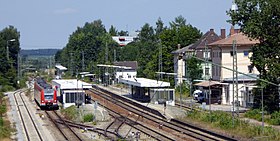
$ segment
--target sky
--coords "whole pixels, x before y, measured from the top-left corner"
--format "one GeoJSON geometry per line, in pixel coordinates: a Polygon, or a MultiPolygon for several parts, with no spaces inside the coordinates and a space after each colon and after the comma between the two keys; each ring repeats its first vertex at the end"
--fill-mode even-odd
{"type": "Polygon", "coordinates": [[[220,35],[220,29],[225,28],[229,33],[230,24],[226,22],[230,17],[225,12],[230,9],[232,4],[232,0],[97,0],[17,0],[0,0],[0,30],[2,30],[10,25],[14,26],[20,33],[20,45],[21,49],[43,49],[48,48],[57,49],[61,49],[66,46],[69,37],[78,27],[82,27],[85,23],[100,19],[108,31],[111,25],[115,26],[118,31],[123,30],[128,31],[133,34],[136,30],[140,30],[146,22],[155,27],[156,20],[160,17],[166,26],[169,26],[169,22],[174,21],[175,17],[181,15],[186,19],[188,23],[197,28],[204,33],[213,28],[217,34],[220,35]]]}

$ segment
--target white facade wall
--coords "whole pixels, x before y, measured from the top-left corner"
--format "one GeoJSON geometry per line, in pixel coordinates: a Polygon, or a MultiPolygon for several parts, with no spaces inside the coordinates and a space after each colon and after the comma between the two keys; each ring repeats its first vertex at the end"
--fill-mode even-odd
{"type": "MultiPolygon", "coordinates": [[[[233,57],[231,51],[232,53],[232,47],[228,46],[229,47],[224,47],[218,48],[220,47],[214,47],[212,50],[212,56],[214,53],[214,57],[212,57],[212,61],[217,64],[219,64],[227,68],[232,69],[233,69],[233,57]],[[219,53],[222,51],[221,56],[221,58],[219,53]]],[[[249,71],[248,66],[251,65],[250,57],[252,56],[252,53],[248,51],[250,51],[251,46],[237,46],[237,67],[238,71],[249,75],[249,71]]],[[[227,78],[233,78],[233,72],[230,70],[213,65],[213,72],[212,70],[213,78],[214,80],[218,80],[223,81],[227,78]]],[[[233,97],[233,95],[235,96],[235,101],[237,101],[237,99],[236,95],[237,94],[233,94],[233,87],[232,81],[228,86],[224,86],[223,88],[222,99],[222,104],[232,105],[233,97]]],[[[246,96],[241,92],[245,90],[245,86],[254,84],[254,82],[250,83],[244,83],[241,81],[239,81],[238,86],[238,99],[240,103],[241,106],[247,106],[244,103],[246,99],[244,97],[246,96]]],[[[253,68],[252,74],[259,74],[259,73],[256,68],[253,68]]],[[[242,74],[237,74],[240,75],[242,74]]]]}
{"type": "MultiPolygon", "coordinates": [[[[229,85],[223,87],[222,100],[222,104],[231,105],[232,105],[233,99],[233,95],[234,97],[234,101],[239,101],[241,107],[242,106],[246,106],[246,102],[248,102],[246,98],[247,96],[248,98],[248,93],[245,93],[246,89],[246,88],[248,85],[252,85],[254,83],[239,83],[238,86],[238,96],[237,98],[236,91],[235,93],[236,89],[236,87],[235,89],[234,87],[235,91],[233,93],[233,84],[231,83],[229,83],[229,85]],[[227,92],[228,90],[228,94],[227,96],[227,92]]],[[[253,89],[249,87],[248,91],[250,91],[253,89]]]]}
{"type": "MultiPolygon", "coordinates": [[[[246,73],[246,74],[249,73],[248,67],[251,63],[249,57],[251,57],[252,53],[248,53],[250,54],[247,56],[244,55],[244,51],[249,51],[250,49],[250,47],[237,47],[237,68],[239,72],[246,73]]],[[[233,67],[233,57],[230,52],[232,51],[232,48],[228,47],[229,48],[223,48],[222,59],[221,65],[228,68],[232,69],[233,67]]],[[[233,72],[229,70],[222,68],[221,69],[221,80],[225,79],[226,78],[232,78],[233,76],[233,72]]],[[[258,74],[259,74],[255,67],[254,69],[253,67],[253,72],[251,73],[258,74]]]]}
{"type": "Polygon", "coordinates": [[[119,81],[120,78],[128,79],[129,78],[136,78],[137,74],[137,71],[133,70],[126,70],[122,71],[117,71],[116,73],[116,77],[119,81]]]}
{"type": "Polygon", "coordinates": [[[209,60],[208,67],[207,64],[203,62],[202,64],[201,62],[201,66],[203,71],[202,75],[202,79],[206,80],[210,79],[208,78],[212,76],[212,64],[209,60]],[[207,75],[205,74],[206,70],[206,68],[209,68],[209,75],[207,75]]]}
{"type": "Polygon", "coordinates": [[[179,60],[178,61],[178,56],[176,55],[174,55],[174,68],[175,72],[177,75],[175,77],[175,85],[178,85],[183,82],[183,79],[182,79],[185,75],[185,70],[186,72],[185,65],[185,61],[183,59],[179,60]]]}

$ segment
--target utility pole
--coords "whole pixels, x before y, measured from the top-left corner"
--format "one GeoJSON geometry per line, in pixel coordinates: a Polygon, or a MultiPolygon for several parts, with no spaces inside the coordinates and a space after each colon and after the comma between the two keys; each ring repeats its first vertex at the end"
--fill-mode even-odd
{"type": "MultiPolygon", "coordinates": [[[[17,40],[14,39],[10,39],[12,40],[7,40],[6,45],[6,52],[7,58],[7,62],[10,63],[9,54],[9,42],[13,42],[17,40]]],[[[10,65],[11,69],[12,67],[12,62],[10,65]]]]}
{"type": "MultiPolygon", "coordinates": [[[[158,72],[160,72],[164,71],[162,69],[162,49],[161,40],[159,40],[159,61],[158,68],[158,72]]],[[[161,81],[162,77],[162,74],[160,73],[160,77],[159,77],[161,81]]]]}
{"type": "MultiPolygon", "coordinates": [[[[233,49],[232,48],[233,52],[233,107],[236,106],[236,113],[238,117],[239,115],[239,104],[238,89],[238,76],[237,69],[238,71],[237,62],[237,49],[236,40],[233,40],[233,47],[232,45],[233,49]],[[235,106],[235,96],[236,98],[237,103],[235,106]]],[[[234,109],[233,112],[235,112],[234,109]]]]}
{"type": "Polygon", "coordinates": [[[18,78],[17,82],[19,85],[20,79],[20,70],[21,72],[20,67],[20,53],[18,53],[17,56],[17,80],[18,78]]]}
{"type": "Polygon", "coordinates": [[[207,39],[205,42],[205,52],[204,50],[205,54],[205,59],[204,57],[205,61],[205,69],[204,67],[205,75],[205,80],[208,80],[209,83],[208,86],[209,84],[208,89],[209,87],[208,92],[208,97],[207,94],[206,95],[208,98],[209,108],[210,113],[211,111],[211,94],[210,79],[210,74],[209,59],[210,56],[209,53],[210,55],[209,50],[207,43],[207,39]],[[208,70],[208,74],[206,74],[206,70],[208,70]]]}
{"type": "Polygon", "coordinates": [[[277,84],[278,92],[278,107],[280,110],[280,77],[277,78],[278,86],[277,84]]]}
{"type": "Polygon", "coordinates": [[[116,49],[114,49],[114,62],[116,62],[116,49]]]}
{"type": "MultiPolygon", "coordinates": [[[[108,48],[107,43],[106,41],[105,55],[105,64],[109,64],[108,59],[108,48]]],[[[104,84],[108,85],[109,76],[108,71],[108,67],[106,67],[105,77],[106,77],[107,75],[108,79],[105,78],[105,79],[106,83],[104,84]]]]}
{"type": "Polygon", "coordinates": [[[72,76],[73,74],[73,60],[72,56],[73,58],[73,53],[71,51],[70,56],[70,70],[72,76]]]}
{"type": "Polygon", "coordinates": [[[82,71],[84,71],[84,66],[85,68],[84,63],[84,51],[82,51],[82,71]]]}

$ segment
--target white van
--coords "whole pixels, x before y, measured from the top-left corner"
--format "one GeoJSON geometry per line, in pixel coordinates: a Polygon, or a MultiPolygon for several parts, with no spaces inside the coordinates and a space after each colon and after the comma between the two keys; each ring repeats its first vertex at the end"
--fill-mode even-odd
{"type": "Polygon", "coordinates": [[[198,101],[200,99],[199,96],[200,98],[203,94],[201,93],[204,93],[200,90],[195,90],[193,93],[193,99],[198,101]]]}

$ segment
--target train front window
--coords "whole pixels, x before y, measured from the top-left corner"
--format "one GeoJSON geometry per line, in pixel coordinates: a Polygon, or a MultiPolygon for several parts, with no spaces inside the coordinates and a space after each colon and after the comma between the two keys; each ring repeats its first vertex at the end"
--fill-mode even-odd
{"type": "Polygon", "coordinates": [[[45,95],[45,99],[53,99],[53,95],[45,95]]]}
{"type": "Polygon", "coordinates": [[[47,95],[46,93],[45,98],[46,99],[53,99],[53,95],[47,95]]]}

